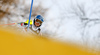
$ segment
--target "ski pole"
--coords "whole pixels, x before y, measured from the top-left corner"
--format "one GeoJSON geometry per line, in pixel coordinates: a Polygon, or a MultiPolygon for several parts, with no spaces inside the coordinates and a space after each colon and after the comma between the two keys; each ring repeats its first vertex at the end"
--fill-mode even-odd
{"type": "Polygon", "coordinates": [[[11,23],[9,24],[4,24],[0,25],[0,26],[9,25],[13,25],[18,23],[11,23]]]}
{"type": "Polygon", "coordinates": [[[31,5],[29,17],[28,27],[27,30],[29,29],[30,24],[31,14],[32,12],[33,0],[32,0],[31,5]]]}

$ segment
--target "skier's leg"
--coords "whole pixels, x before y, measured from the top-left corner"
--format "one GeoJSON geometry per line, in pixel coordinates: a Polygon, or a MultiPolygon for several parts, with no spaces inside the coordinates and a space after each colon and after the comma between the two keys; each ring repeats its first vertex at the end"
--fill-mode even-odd
{"type": "Polygon", "coordinates": [[[24,28],[27,33],[27,27],[24,28]]]}

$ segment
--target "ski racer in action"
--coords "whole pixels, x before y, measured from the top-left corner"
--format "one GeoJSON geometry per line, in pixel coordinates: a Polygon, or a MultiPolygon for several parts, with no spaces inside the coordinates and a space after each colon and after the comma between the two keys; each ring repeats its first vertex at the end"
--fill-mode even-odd
{"type": "MultiPolygon", "coordinates": [[[[42,35],[40,32],[42,30],[40,28],[43,22],[44,22],[44,18],[40,15],[38,15],[33,19],[35,20],[30,20],[30,24],[29,29],[31,29],[34,33],[42,35]]],[[[17,23],[24,27],[27,32],[28,24],[29,20],[25,21],[27,22],[23,22],[17,23]]]]}

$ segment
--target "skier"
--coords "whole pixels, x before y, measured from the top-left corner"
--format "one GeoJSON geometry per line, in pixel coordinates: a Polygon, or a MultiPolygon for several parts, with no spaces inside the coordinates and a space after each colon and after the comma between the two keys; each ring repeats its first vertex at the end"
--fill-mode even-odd
{"type": "MultiPolygon", "coordinates": [[[[44,22],[44,18],[40,15],[38,15],[33,19],[35,20],[30,20],[30,24],[29,29],[31,29],[34,33],[38,34],[42,34],[40,33],[41,29],[40,28],[43,22],[44,22]]],[[[24,27],[27,32],[28,24],[29,20],[25,21],[27,22],[23,22],[17,23],[24,27]]]]}

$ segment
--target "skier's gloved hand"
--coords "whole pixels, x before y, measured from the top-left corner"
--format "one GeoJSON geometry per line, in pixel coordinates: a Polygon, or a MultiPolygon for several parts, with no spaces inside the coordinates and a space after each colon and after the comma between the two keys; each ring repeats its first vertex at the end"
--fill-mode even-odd
{"type": "Polygon", "coordinates": [[[24,24],[25,23],[22,22],[18,23],[19,25],[23,26],[24,24]]]}
{"type": "Polygon", "coordinates": [[[21,26],[23,26],[23,23],[21,23],[21,26]]]}

